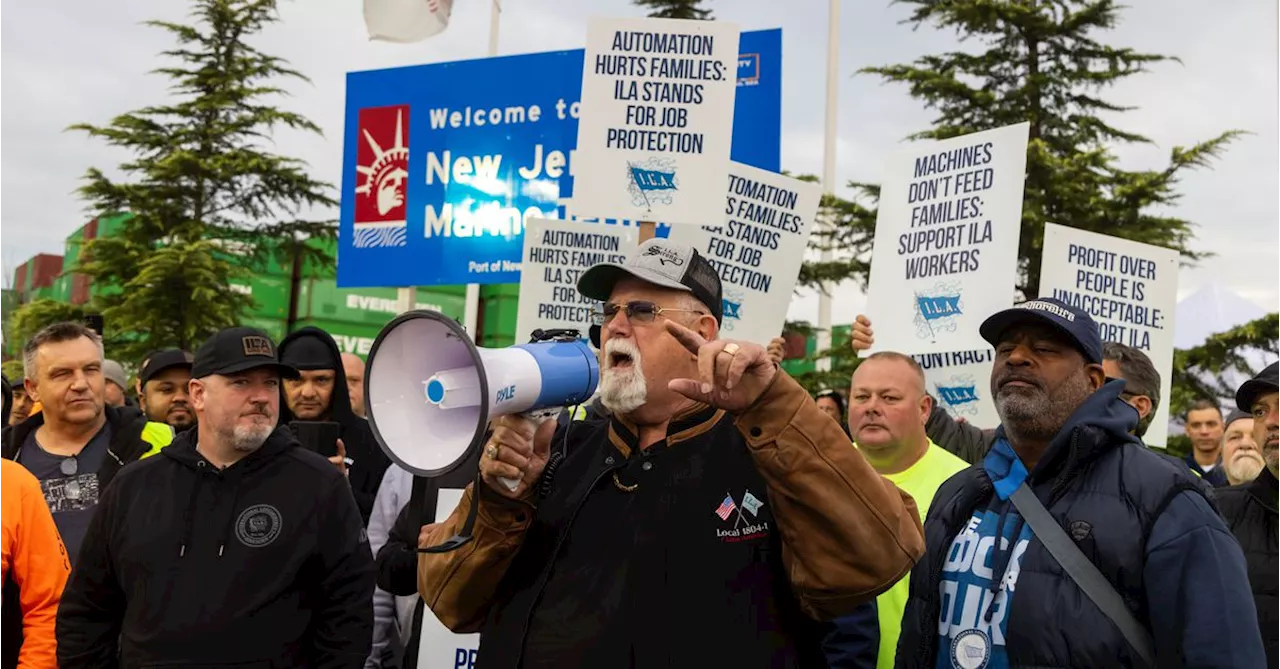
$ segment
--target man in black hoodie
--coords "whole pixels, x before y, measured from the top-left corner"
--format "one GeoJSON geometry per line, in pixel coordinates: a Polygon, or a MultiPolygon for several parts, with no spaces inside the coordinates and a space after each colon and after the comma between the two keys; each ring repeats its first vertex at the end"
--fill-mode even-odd
{"type": "Polygon", "coordinates": [[[285,425],[294,420],[313,421],[333,421],[341,426],[340,437],[345,449],[350,485],[366,526],[374,504],[378,487],[390,461],[377,444],[366,420],[355,415],[352,408],[340,351],[332,337],[320,328],[304,327],[284,338],[279,346],[281,362],[300,371],[297,379],[286,379],[282,388],[280,424],[285,425]]]}
{"type": "Polygon", "coordinates": [[[213,336],[196,353],[190,389],[198,428],[185,431],[159,455],[122,471],[104,495],[86,535],[80,561],[62,598],[57,623],[59,667],[229,666],[262,667],[361,667],[371,648],[374,571],[367,537],[344,476],[321,456],[301,448],[287,428],[277,428],[280,377],[296,376],[296,371],[278,362],[274,345],[262,330],[232,327],[213,336]]]}

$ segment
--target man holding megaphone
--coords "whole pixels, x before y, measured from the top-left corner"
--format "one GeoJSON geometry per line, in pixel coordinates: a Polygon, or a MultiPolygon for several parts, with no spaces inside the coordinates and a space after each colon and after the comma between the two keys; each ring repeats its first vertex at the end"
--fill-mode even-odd
{"type": "Polygon", "coordinates": [[[577,285],[584,297],[602,300],[600,400],[612,415],[608,420],[568,423],[547,443],[534,439],[536,424],[515,414],[498,418],[481,460],[482,485],[467,490],[454,513],[431,534],[436,541],[459,533],[474,494],[481,500],[472,546],[419,558],[419,593],[443,623],[455,632],[482,632],[478,663],[486,668],[731,666],[735,668],[821,666],[819,628],[813,620],[839,617],[889,587],[911,568],[924,546],[914,501],[877,474],[850,443],[844,432],[756,343],[718,340],[722,311],[720,278],[710,263],[692,248],[656,239],[645,242],[625,265],[599,264],[586,271],[577,285]]]}

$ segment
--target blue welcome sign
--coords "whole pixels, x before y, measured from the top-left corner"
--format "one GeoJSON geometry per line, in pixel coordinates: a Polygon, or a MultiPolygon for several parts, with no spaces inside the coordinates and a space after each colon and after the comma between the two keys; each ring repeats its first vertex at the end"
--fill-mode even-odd
{"type": "MultiPolygon", "coordinates": [[[[518,282],[525,217],[557,217],[562,200],[572,197],[576,139],[584,53],[582,49],[349,73],[347,87],[337,283],[342,287],[395,286],[518,282]]],[[[776,172],[780,169],[781,30],[742,32],[731,156],[735,161],[776,172]]],[[[663,175],[657,172],[642,175],[653,190],[663,189],[663,175]]],[[[604,221],[598,224],[632,224],[627,221],[604,221]]]]}

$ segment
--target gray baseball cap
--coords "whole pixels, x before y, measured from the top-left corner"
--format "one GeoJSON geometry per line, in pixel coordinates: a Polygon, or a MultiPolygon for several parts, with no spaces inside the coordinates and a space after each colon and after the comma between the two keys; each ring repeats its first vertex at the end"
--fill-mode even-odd
{"type": "Polygon", "coordinates": [[[105,379],[114,383],[122,389],[127,389],[127,376],[121,364],[113,360],[107,359],[103,361],[102,371],[105,379]]]}
{"type": "Polygon", "coordinates": [[[708,260],[690,246],[672,243],[665,239],[653,238],[643,243],[625,264],[601,263],[593,266],[581,275],[577,288],[584,297],[604,301],[608,300],[617,282],[625,277],[633,277],[657,286],[689,292],[707,307],[719,324],[722,320],[723,309],[721,281],[715,269],[708,260]]]}

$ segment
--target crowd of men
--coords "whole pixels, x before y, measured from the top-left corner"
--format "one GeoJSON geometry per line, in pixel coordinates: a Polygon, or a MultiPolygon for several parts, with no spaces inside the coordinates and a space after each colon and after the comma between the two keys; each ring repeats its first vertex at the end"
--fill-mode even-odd
{"type": "MultiPolygon", "coordinates": [[[[384,455],[363,415],[363,361],[341,353],[327,332],[306,327],[277,342],[251,327],[223,329],[193,353],[169,348],[141,359],[132,389],[123,365],[105,358],[101,336],[79,323],[52,324],[25,342],[21,383],[5,380],[6,418],[0,444],[3,508],[3,667],[269,666],[274,667],[414,667],[422,616],[434,616],[455,632],[480,632],[480,667],[963,667],[1056,666],[1263,667],[1277,664],[1277,449],[1279,388],[1275,363],[1241,386],[1229,416],[1212,400],[1195,404],[1184,417],[1194,449],[1184,461],[1147,448],[1141,440],[1161,400],[1159,374],[1142,351],[1102,340],[1089,314],[1051,299],[1031,300],[990,316],[979,331],[995,350],[991,387],[1001,425],[977,426],[953,419],[929,393],[923,370],[911,356],[882,349],[860,362],[847,390],[811,396],[779,368],[782,346],[721,339],[722,287],[712,265],[693,248],[651,239],[626,264],[600,264],[581,275],[579,292],[603,304],[592,338],[601,360],[600,386],[593,401],[542,425],[517,415],[493,420],[461,501],[438,525],[411,503],[414,478],[384,455]],[[302,425],[335,424],[334,444],[308,442],[302,425]],[[452,537],[465,538],[458,551],[420,552],[452,537]]],[[[858,317],[851,342],[859,351],[875,344],[870,318],[858,317]]]]}

